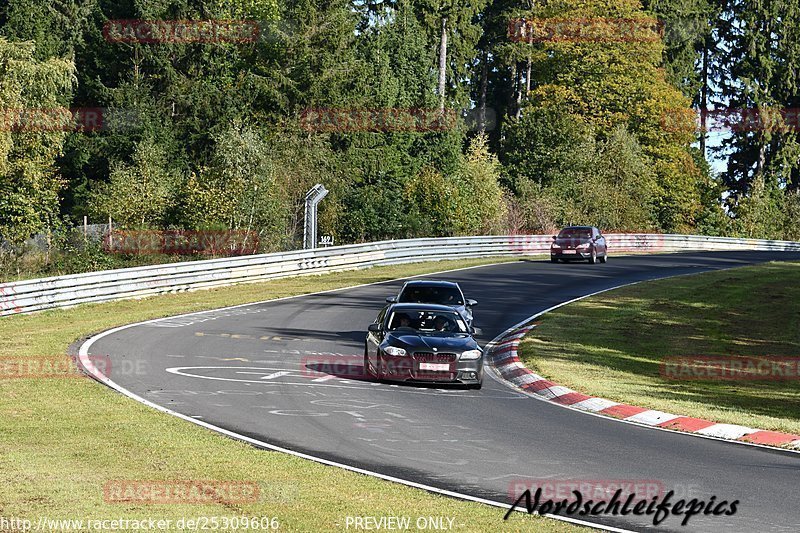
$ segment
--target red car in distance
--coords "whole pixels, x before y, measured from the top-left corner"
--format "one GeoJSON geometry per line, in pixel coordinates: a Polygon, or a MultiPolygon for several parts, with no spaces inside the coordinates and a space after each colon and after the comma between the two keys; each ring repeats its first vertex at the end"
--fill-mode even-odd
{"type": "Polygon", "coordinates": [[[590,226],[570,226],[562,229],[558,234],[553,236],[553,243],[551,244],[550,259],[553,263],[560,261],[588,260],[589,264],[595,264],[598,260],[602,263],[607,262],[608,251],[605,238],[597,227],[590,226]]]}

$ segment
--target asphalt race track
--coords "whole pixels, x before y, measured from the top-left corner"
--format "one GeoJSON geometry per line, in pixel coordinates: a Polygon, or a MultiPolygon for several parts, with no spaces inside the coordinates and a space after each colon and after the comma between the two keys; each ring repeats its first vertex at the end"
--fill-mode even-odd
{"type": "MultiPolygon", "coordinates": [[[[620,480],[656,484],[686,498],[741,500],[735,516],[693,516],[686,528],[672,515],[654,529],[651,517],[577,517],[600,524],[638,530],[679,531],[800,531],[800,504],[797,497],[800,478],[800,454],[736,444],[626,424],[570,410],[520,394],[486,375],[482,391],[378,383],[359,378],[366,327],[375,317],[386,296],[396,294],[402,281],[396,281],[162,320],[122,329],[99,339],[89,348],[90,355],[111,355],[111,379],[124,388],[156,404],[243,435],[333,461],[469,495],[510,503],[509,487],[523,480],[620,480]]],[[[429,276],[460,282],[466,296],[480,301],[474,315],[481,345],[534,313],[575,297],[630,282],[731,267],[777,259],[800,260],[800,254],[767,252],[718,252],[614,257],[606,264],[553,264],[541,261],[525,261],[463,270],[429,276]]],[[[498,509],[498,530],[505,510],[498,509]]]]}

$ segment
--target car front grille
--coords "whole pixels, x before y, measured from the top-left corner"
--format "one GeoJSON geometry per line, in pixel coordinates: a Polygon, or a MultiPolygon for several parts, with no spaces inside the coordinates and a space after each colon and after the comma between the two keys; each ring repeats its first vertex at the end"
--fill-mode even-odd
{"type": "Polygon", "coordinates": [[[453,353],[444,353],[422,352],[417,352],[413,354],[414,360],[418,361],[434,363],[451,363],[457,360],[457,354],[453,353]]]}

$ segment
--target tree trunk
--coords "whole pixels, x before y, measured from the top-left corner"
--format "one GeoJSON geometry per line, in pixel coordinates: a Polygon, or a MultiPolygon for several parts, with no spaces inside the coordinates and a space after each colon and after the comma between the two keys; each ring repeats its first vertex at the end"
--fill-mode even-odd
{"type": "Polygon", "coordinates": [[[479,105],[478,129],[479,133],[484,133],[486,128],[486,103],[488,88],[488,52],[484,52],[482,60],[479,105]]]}
{"type": "Polygon", "coordinates": [[[440,97],[440,110],[444,112],[445,104],[446,73],[447,53],[447,17],[443,17],[442,22],[442,28],[439,55],[439,72],[438,89],[440,97]]]}
{"type": "Polygon", "coordinates": [[[511,67],[511,73],[510,77],[511,87],[510,96],[508,106],[508,116],[515,116],[515,111],[516,93],[517,89],[516,85],[517,79],[517,67],[516,62],[512,62],[511,67]]]}
{"type": "Polygon", "coordinates": [[[528,98],[529,93],[531,89],[531,80],[532,66],[532,62],[530,56],[527,58],[526,81],[526,93],[525,97],[528,98]]]}
{"type": "Polygon", "coordinates": [[[710,35],[706,34],[704,41],[702,64],[702,79],[700,109],[700,119],[701,123],[700,140],[700,149],[702,157],[706,159],[707,116],[708,112],[708,74],[709,66],[708,61],[710,42],[710,35]]]}
{"type": "MultiPolygon", "coordinates": [[[[764,172],[766,165],[766,153],[767,149],[763,133],[758,136],[758,158],[756,162],[756,167],[755,171],[754,178],[757,179],[761,178],[764,172]]],[[[758,109],[760,113],[762,108],[758,107],[758,109]]]]}
{"type": "Polygon", "coordinates": [[[520,68],[518,72],[516,83],[517,90],[516,99],[516,105],[515,118],[519,119],[521,115],[522,100],[523,92],[523,88],[522,79],[523,73],[520,68]]]}

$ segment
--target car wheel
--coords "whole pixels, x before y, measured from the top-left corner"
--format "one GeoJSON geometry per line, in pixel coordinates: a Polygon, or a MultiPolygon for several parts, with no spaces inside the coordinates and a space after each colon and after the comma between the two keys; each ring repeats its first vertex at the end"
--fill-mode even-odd
{"type": "Polygon", "coordinates": [[[600,262],[602,263],[606,263],[608,258],[607,252],[601,257],[600,258],[600,262]]]}
{"type": "Polygon", "coordinates": [[[596,249],[593,248],[590,255],[589,262],[591,264],[595,264],[597,261],[597,256],[596,249]]]}
{"type": "Polygon", "coordinates": [[[557,263],[558,261],[559,260],[555,257],[551,257],[550,260],[551,263],[557,263]]]}

